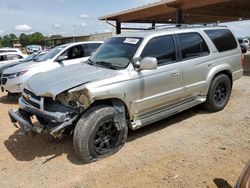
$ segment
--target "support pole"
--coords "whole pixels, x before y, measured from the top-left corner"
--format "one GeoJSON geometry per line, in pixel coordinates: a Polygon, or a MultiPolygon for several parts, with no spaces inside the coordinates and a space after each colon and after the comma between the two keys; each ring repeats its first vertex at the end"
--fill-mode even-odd
{"type": "Polygon", "coordinates": [[[121,22],[117,21],[116,22],[116,34],[121,34],[121,22]]]}
{"type": "Polygon", "coordinates": [[[155,22],[152,22],[152,27],[154,30],[156,25],[155,22]]]}
{"type": "Polygon", "coordinates": [[[178,8],[177,10],[176,8],[176,24],[182,24],[183,22],[183,11],[182,10],[178,8]]]}

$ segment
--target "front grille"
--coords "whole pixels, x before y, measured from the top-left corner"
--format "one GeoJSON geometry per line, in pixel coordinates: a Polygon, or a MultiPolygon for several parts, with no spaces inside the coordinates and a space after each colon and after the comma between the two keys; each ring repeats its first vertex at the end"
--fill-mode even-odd
{"type": "Polygon", "coordinates": [[[25,102],[39,109],[41,108],[41,98],[40,96],[36,96],[35,94],[30,91],[26,89],[23,90],[23,95],[22,97],[25,102]]]}
{"type": "Polygon", "coordinates": [[[28,99],[23,96],[22,99],[27,103],[39,109],[40,109],[40,105],[28,99]]]}
{"type": "Polygon", "coordinates": [[[7,81],[7,78],[2,78],[1,81],[1,85],[5,85],[7,81]]]}
{"type": "Polygon", "coordinates": [[[30,91],[26,89],[23,90],[24,92],[25,93],[31,97],[39,101],[40,101],[41,97],[37,96],[33,93],[30,91]]]}

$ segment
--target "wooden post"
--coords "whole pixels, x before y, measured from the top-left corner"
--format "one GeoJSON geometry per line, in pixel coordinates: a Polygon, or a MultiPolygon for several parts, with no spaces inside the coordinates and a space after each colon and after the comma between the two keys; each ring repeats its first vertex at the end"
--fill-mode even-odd
{"type": "Polygon", "coordinates": [[[116,22],[116,34],[121,34],[121,22],[117,21],[116,22]]]}
{"type": "Polygon", "coordinates": [[[176,24],[182,24],[183,22],[183,11],[181,9],[177,8],[176,11],[176,24]]]}
{"type": "Polygon", "coordinates": [[[155,29],[156,23],[154,22],[152,22],[152,28],[155,29]]]}

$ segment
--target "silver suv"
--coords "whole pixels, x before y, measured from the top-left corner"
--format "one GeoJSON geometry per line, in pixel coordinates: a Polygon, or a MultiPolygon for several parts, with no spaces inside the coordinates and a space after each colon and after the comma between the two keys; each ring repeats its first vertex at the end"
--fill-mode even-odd
{"type": "Polygon", "coordinates": [[[221,110],[225,107],[230,97],[233,81],[240,78],[242,74],[240,46],[230,30],[224,27],[176,27],[176,28],[119,35],[107,40],[87,62],[77,65],[62,68],[33,76],[27,83],[19,102],[20,108],[16,110],[9,110],[10,119],[14,124],[19,123],[19,127],[27,133],[49,133],[58,139],[66,133],[74,133],[73,142],[76,153],[83,162],[90,162],[108,156],[118,151],[126,142],[128,127],[134,130],[175,114],[199,104],[204,103],[207,108],[213,112],[221,110]],[[41,124],[33,124],[31,119],[34,115],[41,124]]]}

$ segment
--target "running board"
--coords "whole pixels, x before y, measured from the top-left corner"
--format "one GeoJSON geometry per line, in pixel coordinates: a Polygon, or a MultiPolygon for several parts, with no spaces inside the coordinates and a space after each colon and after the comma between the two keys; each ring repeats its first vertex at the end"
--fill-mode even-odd
{"type": "Polygon", "coordinates": [[[142,117],[138,117],[138,119],[131,123],[130,128],[133,130],[135,130],[147,125],[153,123],[171,116],[183,111],[200,104],[205,102],[206,101],[206,97],[200,97],[196,99],[191,101],[189,101],[184,103],[170,108],[161,109],[158,111],[148,114],[147,115],[142,117]]]}

